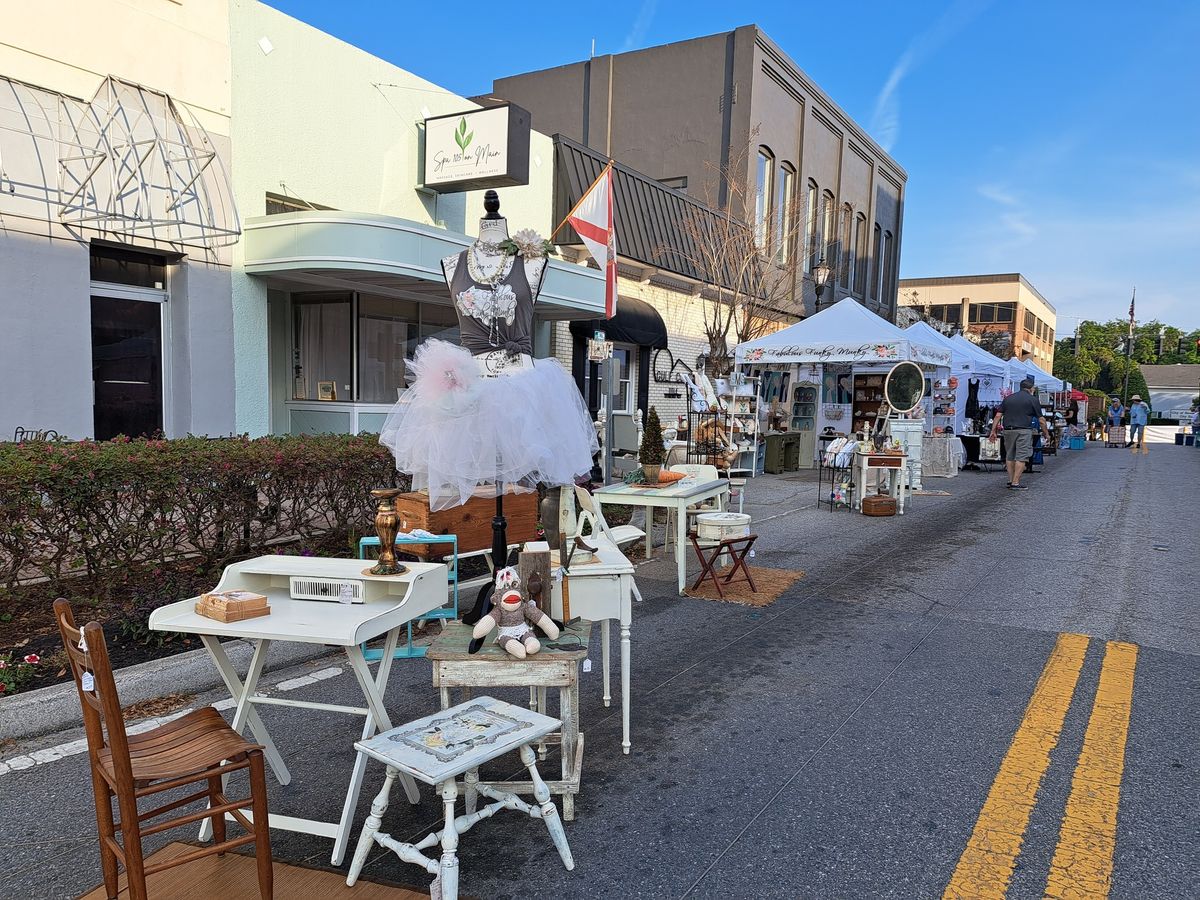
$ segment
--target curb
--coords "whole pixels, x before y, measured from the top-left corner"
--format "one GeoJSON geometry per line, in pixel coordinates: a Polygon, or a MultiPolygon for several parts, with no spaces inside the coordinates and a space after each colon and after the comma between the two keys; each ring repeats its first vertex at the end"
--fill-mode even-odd
{"type": "MultiPolygon", "coordinates": [[[[114,675],[123,706],[155,699],[167,693],[198,693],[224,685],[206,649],[202,648],[116,670],[114,675]]],[[[72,681],[0,699],[0,737],[16,739],[30,738],[81,725],[78,693],[72,681]]],[[[272,668],[282,668],[333,653],[334,648],[318,644],[282,643],[270,649],[272,668]]],[[[253,650],[253,644],[239,639],[221,644],[240,674],[247,669],[253,650]]]]}

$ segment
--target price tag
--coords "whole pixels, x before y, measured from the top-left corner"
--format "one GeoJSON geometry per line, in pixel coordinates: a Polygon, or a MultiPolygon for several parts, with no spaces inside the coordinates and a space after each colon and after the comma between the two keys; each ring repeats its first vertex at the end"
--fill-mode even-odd
{"type": "Polygon", "coordinates": [[[339,602],[343,604],[351,604],[353,601],[353,590],[351,584],[344,583],[340,586],[339,593],[339,602]]]}
{"type": "Polygon", "coordinates": [[[86,692],[94,692],[94,675],[90,672],[84,672],[81,678],[81,683],[82,689],[86,692]]]}

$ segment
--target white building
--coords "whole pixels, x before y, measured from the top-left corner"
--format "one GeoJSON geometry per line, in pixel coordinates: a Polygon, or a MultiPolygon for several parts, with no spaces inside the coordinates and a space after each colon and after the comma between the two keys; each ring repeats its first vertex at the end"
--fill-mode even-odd
{"type": "MultiPolygon", "coordinates": [[[[0,440],[20,428],[53,429],[70,438],[162,431],[167,435],[371,430],[377,427],[404,382],[404,362],[420,339],[455,327],[438,260],[468,244],[482,210],[481,192],[437,193],[422,186],[426,118],[475,110],[476,105],[253,0],[132,0],[114,5],[53,0],[6,17],[0,62],[0,304],[9,327],[0,332],[0,354],[9,386],[0,400],[0,440]],[[72,29],[56,27],[68,15],[72,29]]],[[[537,356],[551,354],[551,320],[594,317],[603,306],[603,280],[585,267],[554,261],[538,304],[537,356]]],[[[548,136],[528,134],[528,183],[498,189],[512,228],[551,229],[553,150],[548,136]]]]}

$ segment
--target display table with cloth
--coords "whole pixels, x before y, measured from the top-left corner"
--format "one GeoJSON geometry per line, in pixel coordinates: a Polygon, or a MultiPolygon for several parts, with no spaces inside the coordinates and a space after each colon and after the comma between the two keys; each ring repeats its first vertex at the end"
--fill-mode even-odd
{"type": "Polygon", "coordinates": [[[932,477],[955,477],[958,473],[963,452],[963,445],[955,435],[926,435],[923,440],[923,450],[922,471],[924,475],[932,477]]]}
{"type": "MultiPolygon", "coordinates": [[[[531,708],[537,705],[544,714],[547,689],[559,689],[559,715],[562,729],[548,740],[561,746],[561,780],[549,782],[550,793],[562,795],[564,819],[574,819],[574,795],[579,791],[584,743],[579,727],[579,664],[587,656],[591,630],[591,622],[577,622],[564,629],[557,640],[549,641],[539,635],[543,648],[521,660],[509,654],[489,636],[476,654],[468,653],[472,628],[456,622],[450,623],[428,649],[427,657],[432,663],[433,686],[438,690],[442,709],[448,709],[452,704],[451,689],[463,689],[465,699],[470,699],[474,689],[492,690],[505,687],[526,687],[531,689],[531,708]]],[[[467,812],[474,812],[478,791],[477,774],[467,772],[465,784],[467,812]]],[[[530,793],[534,787],[530,781],[492,782],[493,787],[511,792],[530,793]]]]}
{"type": "Polygon", "coordinates": [[[906,497],[910,492],[906,456],[898,454],[864,453],[855,452],[854,457],[855,483],[854,488],[854,508],[862,510],[862,502],[867,493],[867,483],[868,473],[875,472],[877,476],[887,476],[887,493],[896,500],[898,514],[903,516],[906,497]]]}
{"type": "Polygon", "coordinates": [[[349,887],[355,884],[374,844],[390,849],[403,861],[420,866],[435,876],[430,895],[447,900],[457,900],[459,881],[457,851],[460,835],[505,808],[542,820],[566,869],[574,870],[574,862],[558,812],[536,766],[536,756],[531,745],[559,727],[559,720],[484,695],[355,744],[356,750],[386,765],[384,785],[374,800],[356,848],[346,882],[349,887]],[[416,779],[435,786],[444,806],[444,827],[415,843],[401,842],[379,831],[396,777],[416,779]],[[529,774],[536,806],[522,801],[511,792],[477,780],[479,766],[516,750],[529,774]],[[459,775],[466,775],[465,815],[456,815],[459,775]],[[420,851],[440,845],[440,859],[431,859],[420,851]],[[478,794],[491,801],[481,809],[475,809],[478,794]]]}
{"type": "MultiPolygon", "coordinates": [[[[724,510],[729,491],[728,481],[723,479],[703,481],[689,477],[664,487],[649,487],[642,485],[616,484],[597,489],[593,495],[594,500],[601,505],[641,506],[649,509],[660,508],[674,511],[675,533],[673,541],[677,566],[677,580],[678,592],[682,594],[686,586],[687,507],[718,497],[720,508],[724,510]]],[[[648,560],[652,555],[651,528],[647,527],[646,554],[648,560]]],[[[672,536],[668,535],[668,543],[672,543],[672,536]]]]}
{"type": "MultiPolygon", "coordinates": [[[[292,776],[255,706],[288,706],[366,717],[359,736],[362,740],[393,726],[384,705],[384,693],[399,634],[411,622],[445,605],[448,586],[446,565],[429,563],[406,563],[407,571],[397,576],[364,576],[364,560],[271,555],[232,564],[226,568],[216,590],[242,589],[266,595],[271,609],[269,615],[225,623],[195,613],[196,597],[160,607],[151,614],[148,626],[153,630],[199,635],[236,705],[231,727],[240,733],[248,725],[280,784],[287,785],[292,776]],[[277,641],[336,646],[344,651],[367,705],[347,706],[256,694],[270,645],[277,641]],[[331,584],[336,599],[338,581],[364,584],[366,602],[292,599],[290,583],[293,576],[314,583],[331,584]],[[233,637],[252,642],[254,649],[247,675],[241,680],[218,639],[233,637]],[[361,648],[366,642],[384,636],[383,655],[373,678],[361,648]]],[[[270,813],[270,827],[333,838],[332,865],[341,864],[361,786],[366,757],[358,753],[339,820],[331,822],[270,813]]],[[[416,785],[408,775],[401,775],[408,798],[413,805],[419,802],[416,785]]],[[[199,836],[205,841],[211,833],[211,822],[206,821],[199,836]]]]}

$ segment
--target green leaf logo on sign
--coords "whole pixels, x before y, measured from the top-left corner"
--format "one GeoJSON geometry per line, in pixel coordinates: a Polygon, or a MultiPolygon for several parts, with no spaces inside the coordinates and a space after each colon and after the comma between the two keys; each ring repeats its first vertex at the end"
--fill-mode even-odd
{"type": "Polygon", "coordinates": [[[468,132],[465,117],[462,117],[454,135],[454,139],[460,150],[465,153],[473,138],[473,131],[468,132]]]}

